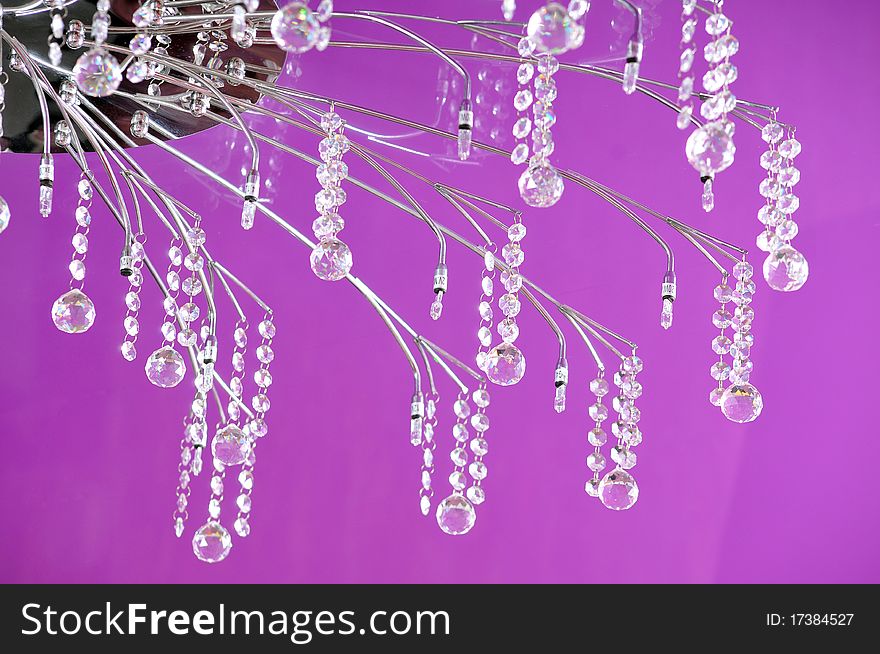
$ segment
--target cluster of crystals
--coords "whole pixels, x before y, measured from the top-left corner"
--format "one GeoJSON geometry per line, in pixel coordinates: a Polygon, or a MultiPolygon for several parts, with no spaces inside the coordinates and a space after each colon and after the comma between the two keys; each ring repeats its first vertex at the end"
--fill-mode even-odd
{"type": "Polygon", "coordinates": [[[713,314],[713,324],[722,331],[712,342],[713,351],[719,355],[719,361],[711,367],[710,374],[719,384],[710,394],[710,402],[720,408],[725,417],[734,422],[741,423],[751,422],[759,416],[764,405],[760,392],[749,381],[753,366],[750,355],[754,342],[754,336],[751,331],[754,314],[751,304],[756,288],[752,279],[753,267],[744,260],[734,266],[733,272],[736,282],[734,288],[728,287],[726,275],[715,289],[715,296],[722,307],[713,314]],[[726,333],[728,326],[733,328],[733,339],[729,338],[726,333]],[[732,301],[736,306],[732,314],[726,307],[732,301]],[[733,364],[728,364],[724,358],[729,354],[733,364]],[[725,391],[725,381],[729,384],[725,391]]]}
{"type": "Polygon", "coordinates": [[[95,309],[93,303],[82,290],[86,273],[85,260],[88,250],[88,236],[91,219],[90,208],[93,196],[93,189],[86,172],[83,172],[78,183],[78,205],[75,211],[76,229],[72,241],[74,250],[69,266],[71,278],[69,291],[57,299],[52,308],[53,322],[60,331],[67,333],[83,333],[92,327],[95,317],[95,309]]]}
{"type": "Polygon", "coordinates": [[[64,37],[65,29],[63,17],[65,4],[64,0],[50,0],[45,4],[49,7],[50,23],[50,34],[47,40],[49,61],[52,65],[57,66],[61,63],[62,53],[61,46],[64,42],[64,37]]]}
{"type": "Polygon", "coordinates": [[[559,68],[559,61],[549,52],[539,52],[537,59],[537,76],[533,57],[538,47],[534,39],[526,37],[519,42],[518,48],[520,56],[529,60],[520,64],[517,73],[520,88],[514,98],[514,105],[519,114],[513,128],[513,135],[519,142],[512,152],[511,159],[515,165],[528,164],[518,181],[520,195],[525,203],[533,207],[546,208],[556,205],[564,191],[564,182],[558,171],[551,164],[549,158],[555,147],[551,130],[556,121],[556,114],[552,106],[558,94],[554,76],[559,68]],[[534,92],[525,86],[534,78],[534,92]],[[534,121],[524,114],[531,107],[534,121]],[[527,140],[530,134],[532,138],[531,155],[527,140]]]}
{"type": "MultiPolygon", "coordinates": [[[[110,21],[109,11],[110,7],[110,0],[98,0],[91,26],[91,36],[94,46],[78,58],[72,71],[78,87],[84,94],[95,97],[105,97],[113,94],[119,87],[122,77],[121,67],[115,57],[102,47],[107,38],[110,21]]],[[[83,27],[81,23],[75,26],[72,20],[69,29],[75,31],[76,37],[68,32],[68,45],[72,39],[81,45],[83,27]]]]}
{"type": "Polygon", "coordinates": [[[286,51],[301,54],[314,48],[319,51],[325,50],[330,42],[331,30],[328,22],[333,14],[333,0],[321,0],[315,11],[310,10],[307,2],[294,1],[289,3],[277,11],[273,17],[270,26],[271,33],[278,47],[286,51]]]}
{"type": "Polygon", "coordinates": [[[351,147],[351,143],[344,133],[345,122],[332,110],[322,116],[321,125],[326,135],[319,144],[319,154],[323,163],[317,167],[316,176],[323,189],[315,195],[315,206],[320,215],[313,223],[313,231],[319,241],[311,253],[310,260],[311,267],[315,275],[322,280],[335,281],[343,279],[352,268],[352,254],[348,246],[336,237],[344,227],[344,221],[338,212],[340,206],[346,202],[347,195],[341,184],[348,176],[348,166],[341,160],[351,147]]]}
{"type": "Polygon", "coordinates": [[[767,178],[761,182],[759,189],[766,202],[757,215],[765,229],[757,237],[757,248],[769,253],[763,267],[763,274],[769,286],[774,290],[786,292],[795,291],[802,287],[809,275],[809,267],[806,258],[790,244],[798,232],[798,226],[792,216],[799,207],[799,199],[793,192],[793,188],[800,180],[800,172],[794,165],[794,160],[801,151],[801,144],[794,138],[793,129],[786,135],[783,126],[773,119],[762,129],[762,138],[770,148],[761,157],[761,165],[767,172],[767,178]]]}
{"type": "Polygon", "coordinates": [[[526,234],[526,229],[518,212],[514,217],[514,222],[508,230],[509,241],[502,249],[502,254],[506,267],[501,276],[501,281],[506,292],[498,297],[498,308],[505,318],[498,323],[497,330],[502,342],[489,351],[485,357],[478,361],[490,382],[504,386],[514,385],[521,380],[525,372],[525,356],[514,344],[520,333],[516,320],[522,306],[519,296],[523,281],[518,269],[525,259],[521,243],[526,234]]]}
{"type": "Polygon", "coordinates": [[[135,237],[131,250],[131,267],[127,270],[128,274],[129,288],[125,296],[126,314],[123,320],[123,324],[125,335],[120,350],[123,357],[126,361],[133,361],[137,355],[136,347],[139,331],[139,323],[138,316],[141,305],[140,294],[144,279],[142,269],[145,257],[144,244],[146,236],[142,233],[138,233],[135,237]]]}
{"type": "Polygon", "coordinates": [[[435,471],[434,454],[436,447],[435,433],[438,422],[436,411],[439,400],[439,395],[433,394],[427,400],[425,408],[424,429],[424,437],[420,443],[413,443],[422,447],[422,465],[420,470],[421,484],[419,495],[420,511],[425,517],[430,513],[431,503],[434,493],[432,485],[432,479],[435,471]]]}
{"type": "Polygon", "coordinates": [[[182,347],[189,347],[192,343],[192,335],[184,330],[178,335],[176,324],[178,309],[177,299],[181,288],[180,270],[184,260],[181,239],[175,235],[172,239],[168,250],[169,264],[166,276],[167,295],[163,301],[165,316],[161,329],[165,344],[153,352],[146,362],[145,369],[149,382],[161,388],[171,388],[177,386],[186,374],[186,365],[183,357],[175,350],[175,343],[179,341],[182,347]]]}
{"type": "Polygon", "coordinates": [[[586,483],[586,492],[592,496],[597,496],[606,508],[619,511],[631,508],[637,501],[639,492],[638,485],[629,471],[636,465],[637,457],[633,449],[642,442],[642,434],[638,426],[640,411],[634,403],[642,395],[642,386],[636,377],[643,368],[643,362],[634,352],[631,356],[623,358],[613,380],[619,394],[612,399],[612,407],[618,416],[612,427],[612,433],[617,439],[617,444],[612,447],[610,456],[616,466],[599,480],[598,475],[608,464],[600,449],[607,440],[607,435],[601,425],[608,416],[608,410],[601,400],[611,389],[601,371],[598,377],[591,382],[591,389],[598,401],[589,408],[590,417],[596,422],[596,427],[590,432],[589,439],[595,450],[587,457],[587,465],[593,472],[593,478],[586,483]]]}
{"type": "MultiPolygon", "coordinates": [[[[188,228],[184,235],[189,251],[183,260],[183,265],[190,274],[182,280],[180,288],[187,297],[185,303],[178,307],[177,313],[181,329],[177,336],[177,341],[182,347],[187,348],[195,346],[198,340],[198,335],[191,325],[201,317],[201,310],[196,301],[197,297],[201,295],[204,289],[201,279],[201,273],[204,267],[204,259],[199,251],[203,246],[206,240],[206,235],[201,226],[201,217],[197,216],[192,227],[188,228]]],[[[213,381],[214,356],[209,355],[203,358],[204,369],[201,376],[201,390],[206,393],[212,389],[213,381]]],[[[203,344],[203,352],[213,347],[212,337],[210,335],[203,344]]]]}
{"type": "Polygon", "coordinates": [[[681,50],[678,76],[680,81],[678,92],[679,110],[676,122],[678,128],[682,130],[687,129],[691,122],[694,107],[693,100],[693,95],[695,78],[693,70],[696,54],[696,46],[694,42],[697,20],[693,15],[697,4],[696,0],[682,0],[682,28],[680,46],[681,50]]]}
{"type": "MultiPolygon", "coordinates": [[[[436,518],[441,530],[450,535],[461,535],[467,533],[474,525],[476,514],[472,504],[462,493],[469,483],[465,471],[469,459],[466,447],[471,437],[467,427],[467,421],[471,414],[471,409],[467,399],[467,393],[464,389],[458,395],[453,407],[457,422],[453,425],[454,447],[449,455],[453,465],[453,472],[448,476],[453,492],[437,506],[436,518]]],[[[482,430],[488,429],[488,421],[476,420],[477,413],[472,422],[476,425],[485,426],[482,430]]]]}

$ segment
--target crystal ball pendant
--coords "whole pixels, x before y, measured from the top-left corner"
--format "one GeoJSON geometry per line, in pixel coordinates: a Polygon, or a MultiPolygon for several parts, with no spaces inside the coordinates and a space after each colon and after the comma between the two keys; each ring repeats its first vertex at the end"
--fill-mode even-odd
{"type": "Polygon", "coordinates": [[[784,292],[791,292],[800,289],[807,280],[809,273],[809,266],[807,260],[800,252],[790,245],[784,245],[769,254],[763,265],[763,273],[766,281],[773,290],[784,292]]]}
{"type": "Polygon", "coordinates": [[[474,525],[476,518],[476,512],[470,501],[460,494],[454,493],[442,501],[437,507],[436,516],[438,524],[443,532],[452,535],[463,535],[470,531],[474,525]]]}
{"type": "Polygon", "coordinates": [[[319,38],[321,27],[320,23],[312,11],[303,2],[291,2],[280,9],[273,17],[270,28],[274,40],[281,49],[298,54],[305,53],[315,46],[319,38]]]}
{"type": "Polygon", "coordinates": [[[94,47],[80,56],[74,65],[73,72],[78,87],[84,94],[94,97],[105,97],[110,95],[118,89],[122,79],[122,73],[118,62],[114,56],[100,47],[94,47]]]}
{"type": "Polygon", "coordinates": [[[145,370],[147,377],[152,384],[161,388],[172,388],[178,385],[184,378],[186,371],[185,360],[173,347],[167,345],[154,351],[146,361],[145,370]]]}
{"type": "Polygon", "coordinates": [[[7,203],[4,198],[0,197],[0,234],[8,227],[10,218],[11,216],[9,207],[7,203]]]}
{"type": "Polygon", "coordinates": [[[605,474],[599,484],[599,498],[605,507],[617,511],[629,509],[636,503],[639,493],[638,485],[630,473],[618,467],[605,474]]]}
{"type": "Polygon", "coordinates": [[[214,457],[226,466],[240,465],[246,460],[250,452],[250,440],[237,425],[231,424],[217,431],[211,445],[211,450],[214,457]]]}
{"type": "Polygon", "coordinates": [[[706,124],[693,132],[688,139],[686,145],[686,157],[691,164],[701,175],[711,176],[724,170],[733,163],[736,150],[732,137],[721,122],[717,121],[706,124]]]}
{"type": "Polygon", "coordinates": [[[559,3],[551,2],[533,13],[527,25],[527,36],[534,44],[538,53],[561,54],[577,46],[579,27],[569,14],[568,10],[559,3]]]}
{"type": "Polygon", "coordinates": [[[217,521],[210,521],[196,531],[192,541],[194,553],[199,560],[209,563],[216,563],[224,560],[230,552],[233,544],[230,533],[217,521]]]}
{"type": "Polygon", "coordinates": [[[761,413],[763,408],[763,400],[759,391],[752,385],[748,383],[732,385],[725,390],[721,398],[720,407],[724,416],[730,421],[738,423],[746,423],[754,421],[761,413]]]}
{"type": "Polygon", "coordinates": [[[556,204],[562,197],[564,190],[564,181],[555,168],[548,163],[542,162],[531,166],[522,174],[518,182],[520,194],[524,202],[530,206],[540,208],[549,208],[556,204]]]}
{"type": "Polygon", "coordinates": [[[338,281],[344,278],[351,269],[353,262],[351,251],[345,243],[335,238],[323,238],[313,250],[310,258],[311,268],[317,277],[326,281],[338,281]]]}
{"type": "Polygon", "coordinates": [[[73,334],[88,331],[94,323],[95,317],[95,306],[85,293],[78,289],[73,289],[59,297],[53,305],[52,310],[52,318],[55,325],[62,332],[73,334]]]}
{"type": "Polygon", "coordinates": [[[517,384],[525,375],[526,363],[523,353],[512,343],[502,343],[488,352],[485,360],[484,369],[488,378],[492,383],[502,386],[509,386],[517,384]]]}

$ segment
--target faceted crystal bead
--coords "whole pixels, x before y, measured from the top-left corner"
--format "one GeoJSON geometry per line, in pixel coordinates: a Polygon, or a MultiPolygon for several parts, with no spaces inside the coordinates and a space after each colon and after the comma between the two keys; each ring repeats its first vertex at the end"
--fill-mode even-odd
{"type": "Polygon", "coordinates": [[[794,159],[801,153],[801,144],[796,139],[792,138],[780,143],[778,149],[781,155],[786,159],[794,159]]]}
{"type": "Polygon", "coordinates": [[[538,53],[561,54],[576,46],[578,38],[578,32],[576,24],[569,14],[566,8],[556,2],[551,2],[533,13],[527,25],[527,34],[529,39],[534,45],[538,53]]]}
{"type": "Polygon", "coordinates": [[[718,36],[726,32],[731,25],[731,21],[722,13],[714,13],[707,18],[705,28],[707,33],[713,36],[718,36]]]}
{"type": "Polygon", "coordinates": [[[720,406],[724,390],[716,387],[710,392],[709,397],[710,403],[715,406],[720,406]]]}
{"type": "Polygon", "coordinates": [[[591,452],[587,458],[587,466],[594,472],[599,472],[605,468],[607,464],[605,457],[601,452],[591,452]]]}
{"type": "Polygon", "coordinates": [[[635,452],[626,447],[614,446],[611,451],[611,459],[621,468],[628,470],[636,466],[637,460],[637,456],[635,452]]]}
{"type": "Polygon", "coordinates": [[[321,25],[317,18],[305,3],[296,1],[288,4],[276,12],[272,19],[270,28],[274,40],[281,49],[296,53],[303,53],[313,48],[317,43],[320,37],[321,25]]]}
{"type": "Polygon", "coordinates": [[[779,123],[773,122],[769,122],[762,130],[762,139],[767,143],[772,145],[777,143],[784,137],[784,129],[779,123]]]}
{"type": "Polygon", "coordinates": [[[512,152],[511,156],[511,160],[516,166],[524,163],[529,159],[529,146],[525,143],[519,143],[512,152]]]}
{"type": "Polygon", "coordinates": [[[598,402],[589,406],[588,412],[591,419],[597,422],[601,422],[607,419],[608,415],[608,408],[603,405],[599,400],[598,402]]]}
{"type": "Polygon", "coordinates": [[[588,434],[588,439],[591,445],[596,447],[600,447],[604,445],[607,441],[607,434],[604,429],[598,427],[594,427],[588,434]]]}
{"type": "Polygon", "coordinates": [[[740,261],[734,266],[733,271],[734,276],[738,279],[751,279],[754,272],[753,266],[749,263],[745,261],[740,261]]]}
{"type": "Polygon", "coordinates": [[[755,420],[761,413],[763,406],[763,400],[759,391],[749,383],[740,385],[732,385],[724,391],[720,405],[722,412],[728,420],[738,423],[746,423],[755,420]]]}
{"type": "Polygon", "coordinates": [[[499,299],[499,307],[506,317],[513,318],[517,316],[521,309],[521,303],[516,295],[508,293],[509,294],[502,295],[499,299]]]}
{"type": "Polygon", "coordinates": [[[488,353],[484,370],[488,378],[492,383],[502,386],[516,385],[523,377],[526,367],[525,357],[519,349],[513,344],[504,343],[494,348],[488,353]]]}
{"type": "Polygon", "coordinates": [[[481,480],[485,479],[488,473],[488,469],[486,465],[481,461],[474,461],[469,465],[468,470],[471,477],[475,480],[481,480]]]}
{"type": "Polygon", "coordinates": [[[250,532],[250,526],[248,521],[245,516],[241,516],[235,520],[234,524],[234,528],[237,534],[241,537],[247,537],[250,532]]]}
{"type": "Polygon", "coordinates": [[[592,497],[598,497],[599,493],[599,485],[600,483],[598,479],[591,479],[586,482],[585,487],[585,492],[592,497]]]}
{"type": "Polygon", "coordinates": [[[77,281],[80,281],[84,279],[86,272],[85,265],[83,261],[78,259],[75,259],[70,262],[69,266],[69,270],[72,278],[77,281]]]}
{"type": "Polygon", "coordinates": [[[518,221],[508,228],[508,238],[513,242],[518,242],[523,240],[526,234],[526,228],[524,224],[518,221]]]}
{"type": "Polygon", "coordinates": [[[712,348],[715,353],[719,355],[729,353],[732,343],[731,339],[724,335],[719,335],[712,340],[712,348]]]}
{"type": "Polygon", "coordinates": [[[533,101],[533,94],[527,89],[523,89],[514,95],[514,106],[516,110],[521,112],[527,110],[533,101]]]}
{"type": "Polygon", "coordinates": [[[789,215],[797,211],[799,207],[799,198],[795,195],[791,193],[784,194],[777,201],[776,206],[782,213],[789,215]]]}
{"type": "Polygon", "coordinates": [[[781,184],[790,188],[798,184],[801,177],[800,171],[795,166],[788,166],[788,167],[781,169],[778,174],[778,179],[781,184]]]}
{"type": "Polygon", "coordinates": [[[468,498],[472,504],[477,505],[482,504],[485,500],[485,492],[481,486],[474,485],[468,488],[466,493],[468,498]]]}
{"type": "Polygon", "coordinates": [[[193,550],[197,558],[204,562],[215,563],[222,561],[227,557],[232,547],[232,540],[228,531],[218,522],[210,521],[195,532],[193,540],[193,550]]]}
{"type": "Polygon", "coordinates": [[[807,280],[809,273],[809,266],[805,257],[798,251],[790,245],[785,245],[770,253],[764,263],[763,270],[764,277],[770,287],[775,290],[785,292],[795,291],[801,288],[807,280]]]}
{"type": "Polygon", "coordinates": [[[171,388],[177,386],[184,378],[186,371],[186,366],[182,356],[170,346],[165,346],[153,352],[146,362],[145,369],[147,377],[153,385],[163,388],[171,388]]]}
{"type": "Polygon", "coordinates": [[[555,168],[546,162],[542,162],[529,167],[521,176],[519,180],[519,186],[520,194],[524,202],[530,206],[541,208],[548,208],[556,204],[562,196],[564,191],[564,181],[555,168]]]}
{"type": "Polygon", "coordinates": [[[226,466],[239,465],[245,462],[250,450],[250,440],[244,432],[235,424],[230,424],[217,431],[212,441],[211,450],[214,457],[226,466]]]}
{"type": "MultiPolygon", "coordinates": [[[[630,375],[634,375],[642,372],[644,365],[642,360],[637,355],[632,355],[627,357],[622,361],[621,368],[624,372],[630,375]]],[[[623,379],[620,385],[624,382],[632,380],[623,379]]]]}
{"type": "Polygon", "coordinates": [[[530,82],[534,75],[534,66],[530,63],[526,62],[519,66],[517,72],[517,80],[520,85],[525,85],[530,82]]]}
{"type": "Polygon", "coordinates": [[[477,413],[471,417],[471,425],[477,432],[481,434],[489,429],[489,421],[488,416],[484,413],[477,413]]]}
{"type": "Polygon", "coordinates": [[[470,447],[473,453],[477,456],[485,456],[488,452],[488,444],[485,438],[481,437],[477,437],[470,441],[470,447]]]}
{"type": "Polygon", "coordinates": [[[320,241],[312,252],[310,259],[312,269],[316,276],[323,280],[330,281],[342,280],[352,267],[352,253],[346,244],[336,238],[327,238],[320,241]]]}
{"type": "Polygon", "coordinates": [[[456,470],[450,474],[449,478],[449,482],[453,489],[457,491],[461,491],[466,487],[467,483],[467,477],[463,472],[456,470]]]}
{"type": "Polygon", "coordinates": [[[599,496],[604,506],[610,509],[619,511],[631,508],[637,502],[639,490],[635,479],[627,472],[620,468],[616,468],[604,476],[599,485],[599,496]]]}
{"type": "Polygon", "coordinates": [[[502,255],[506,263],[510,266],[516,267],[522,264],[524,260],[524,253],[519,243],[513,242],[505,245],[502,250],[502,255]]]}
{"type": "Polygon", "coordinates": [[[73,334],[88,331],[94,323],[95,317],[95,309],[92,302],[85,293],[78,289],[73,289],[59,297],[53,305],[52,310],[52,319],[57,328],[63,332],[73,334]]]}
{"type": "Polygon", "coordinates": [[[136,358],[137,354],[135,344],[130,341],[124,341],[121,346],[120,350],[123,357],[128,361],[132,361],[136,358]]]}
{"type": "Polygon", "coordinates": [[[694,168],[704,176],[711,176],[726,169],[733,163],[736,150],[733,140],[720,122],[712,122],[705,125],[693,132],[688,139],[686,146],[686,154],[689,161],[694,168]]]}
{"type": "Polygon", "coordinates": [[[785,220],[776,227],[776,234],[781,240],[790,241],[796,237],[799,229],[797,223],[789,219],[790,220],[785,220]]]}
{"type": "Polygon", "coordinates": [[[518,325],[513,319],[507,318],[499,323],[497,330],[499,335],[505,343],[512,343],[516,341],[520,332],[518,325]]]}
{"type": "Polygon", "coordinates": [[[713,379],[720,381],[728,378],[730,374],[730,365],[723,361],[718,361],[710,368],[710,373],[713,379]]]}
{"type": "Polygon", "coordinates": [[[785,215],[773,204],[769,204],[762,207],[758,214],[759,221],[767,225],[774,226],[780,224],[785,219],[785,215]]]}
{"type": "Polygon", "coordinates": [[[452,535],[461,535],[467,533],[474,525],[476,518],[476,513],[470,501],[460,494],[453,494],[445,499],[438,505],[436,513],[437,522],[443,532],[452,535]]]}
{"type": "Polygon", "coordinates": [[[472,393],[472,399],[478,407],[484,408],[489,406],[490,401],[490,397],[488,391],[484,389],[478,389],[472,393]]]}
{"type": "Polygon", "coordinates": [[[117,90],[121,82],[122,76],[119,64],[115,57],[101,47],[94,47],[80,56],[74,65],[73,74],[78,87],[84,94],[94,97],[107,97],[117,90]]]}

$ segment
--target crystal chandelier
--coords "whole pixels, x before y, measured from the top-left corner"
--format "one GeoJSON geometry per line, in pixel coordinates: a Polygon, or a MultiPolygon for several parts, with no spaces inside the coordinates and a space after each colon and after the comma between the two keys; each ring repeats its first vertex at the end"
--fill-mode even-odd
{"type": "MultiPolygon", "coordinates": [[[[623,62],[609,67],[565,62],[588,38],[591,2],[499,2],[497,19],[483,20],[370,10],[335,11],[331,0],[277,4],[268,0],[35,0],[0,10],[0,118],[35,118],[43,129],[5,134],[4,150],[41,151],[37,205],[44,218],[53,213],[54,156],[68,155],[81,171],[77,185],[69,287],[52,305],[51,318],[60,331],[76,335],[90,330],[98,314],[84,287],[92,213],[105,210],[125,233],[119,268],[127,286],[120,308],[121,356],[131,363],[145,346],[144,369],[150,384],[166,389],[177,387],[190,375],[193,397],[181,435],[172,529],[182,538],[189,518],[191,489],[208,457],[211,495],[204,523],[195,529],[191,547],[200,560],[214,564],[228,557],[234,538],[249,535],[257,444],[267,436],[276,331],[273,309],[245,280],[211,256],[197,198],[169,194],[138,162],[138,145],[152,144],[240,201],[242,231],[265,219],[311,251],[302,261],[321,280],[349,282],[376,311],[412,367],[414,384],[409,413],[409,441],[418,452],[421,479],[413,495],[423,516],[433,514],[445,534],[469,533],[486,498],[490,387],[516,385],[527,372],[517,319],[524,302],[536,310],[559,339],[554,379],[554,410],[565,411],[569,373],[564,323],[591,355],[597,369],[585,377],[595,401],[589,407],[586,494],[615,512],[633,507],[640,492],[633,472],[643,435],[639,427],[642,361],[633,341],[556,298],[522,271],[529,215],[558,203],[567,189],[593,193],[662,246],[668,263],[660,281],[660,325],[671,329],[677,289],[673,250],[657,228],[672,230],[705,258],[718,274],[709,400],[731,422],[748,423],[760,416],[764,400],[752,380],[754,270],[744,249],[653,208],[584,174],[553,165],[558,76],[580,73],[619,85],[625,94],[640,93],[675,113],[685,155],[700,179],[702,209],[714,210],[718,175],[734,163],[736,130],[756,130],[768,147],[757,163],[767,173],[759,187],[757,249],[764,253],[763,276],[770,289],[790,293],[806,283],[807,259],[795,248],[799,145],[794,127],[778,120],[776,107],[735,97],[737,37],[723,0],[681,0],[680,59],[670,64],[676,83],[640,77],[644,47],[642,10],[637,2],[611,0],[630,20],[623,62]],[[472,287],[477,299],[475,356],[457,357],[415,331],[410,323],[354,273],[357,247],[341,240],[349,190],[371,195],[427,227],[439,245],[426,312],[440,321],[448,288],[447,244],[452,242],[479,257],[484,270],[472,287]],[[278,83],[286,57],[320,57],[327,47],[434,56],[458,79],[457,130],[443,130],[418,120],[278,83]],[[362,122],[368,118],[457,143],[456,156],[465,162],[476,149],[496,156],[489,163],[518,187],[521,209],[418,173],[371,142],[362,122]],[[261,152],[285,152],[315,168],[313,240],[261,201],[261,152]],[[468,67],[474,61],[494,62],[516,83],[510,152],[478,130],[468,67]],[[207,125],[225,125],[247,141],[240,179],[227,179],[170,143],[207,125]],[[149,278],[161,292],[164,318],[159,342],[140,343],[141,290],[149,278]],[[254,126],[253,117],[267,117],[315,137],[316,152],[304,152],[254,126]],[[333,40],[331,27],[360,21],[387,31],[397,41],[333,40]],[[470,236],[452,230],[426,211],[418,195],[440,197],[473,230],[470,236]],[[452,34],[465,32],[489,48],[455,49],[427,39],[424,26],[452,34]],[[393,188],[391,195],[350,174],[350,161],[365,163],[393,188]],[[441,426],[439,374],[453,387],[451,426],[441,426]],[[437,447],[448,448],[453,470],[446,481],[439,480],[437,447]],[[230,310],[236,321],[232,334],[217,334],[218,310],[230,310]],[[223,497],[234,486],[236,517],[221,521],[223,497]],[[216,428],[209,431],[209,413],[216,411],[216,428]]],[[[10,224],[9,205],[0,197],[0,233],[10,224]]]]}

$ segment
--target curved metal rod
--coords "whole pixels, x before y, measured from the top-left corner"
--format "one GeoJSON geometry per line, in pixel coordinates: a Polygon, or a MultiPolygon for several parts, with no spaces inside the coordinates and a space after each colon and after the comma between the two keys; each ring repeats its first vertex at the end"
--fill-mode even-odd
{"type": "MultiPolygon", "coordinates": [[[[411,367],[413,371],[415,388],[418,392],[421,387],[421,374],[417,362],[396,327],[390,321],[388,315],[375,300],[377,296],[357,278],[349,274],[345,278],[363,294],[380,315],[388,327],[411,367]]],[[[243,198],[244,193],[225,179],[194,159],[163,141],[148,133],[146,138],[152,143],[216,182],[234,194],[243,198]]],[[[257,204],[257,209],[264,214],[302,244],[313,249],[315,244],[269,208],[261,204],[257,204]]]]}

